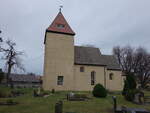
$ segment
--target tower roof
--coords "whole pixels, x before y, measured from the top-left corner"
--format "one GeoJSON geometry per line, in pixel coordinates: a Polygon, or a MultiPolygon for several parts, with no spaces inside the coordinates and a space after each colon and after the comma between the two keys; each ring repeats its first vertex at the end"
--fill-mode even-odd
{"type": "Polygon", "coordinates": [[[71,28],[69,25],[61,12],[62,11],[60,11],[52,23],[47,29],[47,31],[57,33],[67,34],[71,35],[75,35],[75,33],[71,28]]]}

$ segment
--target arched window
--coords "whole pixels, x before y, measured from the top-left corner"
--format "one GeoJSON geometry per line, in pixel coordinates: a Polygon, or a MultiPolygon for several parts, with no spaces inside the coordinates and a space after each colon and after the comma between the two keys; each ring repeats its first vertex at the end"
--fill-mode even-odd
{"type": "Polygon", "coordinates": [[[114,75],[115,74],[111,73],[109,75],[109,80],[113,80],[113,77],[114,75]]]}
{"type": "Polygon", "coordinates": [[[91,85],[95,85],[95,79],[96,73],[97,72],[93,71],[91,73],[91,85]]]}

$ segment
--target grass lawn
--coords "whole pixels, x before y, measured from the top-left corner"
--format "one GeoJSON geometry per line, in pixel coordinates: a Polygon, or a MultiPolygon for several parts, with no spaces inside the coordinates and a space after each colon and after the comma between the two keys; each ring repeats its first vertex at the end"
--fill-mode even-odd
{"type": "MultiPolygon", "coordinates": [[[[27,89],[25,90],[27,93],[25,95],[18,97],[12,99],[14,100],[20,103],[20,104],[12,106],[0,106],[0,113],[54,113],[54,111],[55,103],[60,100],[63,100],[63,109],[64,113],[67,112],[86,113],[112,113],[113,102],[112,101],[112,94],[107,96],[108,97],[103,99],[101,98],[96,98],[92,97],[91,93],[89,92],[82,92],[80,93],[85,93],[91,97],[93,98],[91,99],[87,101],[66,101],[66,93],[68,92],[57,92],[54,94],[46,98],[42,97],[34,97],[32,96],[33,90],[31,89],[27,89]]],[[[118,94],[117,97],[117,102],[119,106],[123,105],[125,106],[137,108],[145,108],[150,111],[150,104],[149,106],[139,105],[134,104],[125,100],[124,99],[121,95],[118,94]]],[[[0,101],[5,101],[9,98],[0,98],[0,101]]],[[[150,96],[150,92],[145,92],[147,93],[145,94],[150,96]]]]}

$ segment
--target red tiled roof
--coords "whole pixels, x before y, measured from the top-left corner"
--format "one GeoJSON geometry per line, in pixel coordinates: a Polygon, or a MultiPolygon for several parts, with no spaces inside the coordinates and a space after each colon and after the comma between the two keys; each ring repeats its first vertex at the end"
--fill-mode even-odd
{"type": "Polygon", "coordinates": [[[73,35],[75,35],[75,33],[71,28],[65,19],[62,13],[60,11],[52,23],[47,29],[47,31],[61,33],[73,35]],[[60,28],[59,26],[60,24],[60,28]]]}

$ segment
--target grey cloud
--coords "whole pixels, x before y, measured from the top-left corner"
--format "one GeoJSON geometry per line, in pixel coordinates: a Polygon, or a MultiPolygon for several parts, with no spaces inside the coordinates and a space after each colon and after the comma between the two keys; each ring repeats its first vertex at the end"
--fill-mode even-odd
{"type": "MultiPolygon", "coordinates": [[[[59,5],[64,4],[63,13],[70,25],[76,33],[75,40],[75,45],[89,44],[94,45],[101,48],[102,53],[111,54],[113,46],[117,45],[121,45],[123,46],[129,44],[135,47],[139,46],[143,46],[149,50],[150,48],[149,44],[150,40],[150,35],[149,31],[150,27],[150,12],[149,14],[150,6],[150,1],[148,0],[87,0],[61,0],[63,1],[55,0],[22,0],[24,1],[16,0],[1,0],[0,8],[1,6],[0,15],[0,29],[3,31],[2,36],[5,38],[9,37],[16,41],[18,50],[24,50],[26,54],[24,58],[24,64],[27,72],[34,72],[38,74],[43,74],[44,49],[44,43],[43,45],[45,30],[50,24],[58,13],[59,5]]],[[[3,67],[1,62],[0,67],[3,67]]]]}

